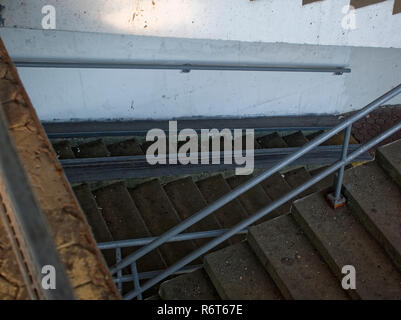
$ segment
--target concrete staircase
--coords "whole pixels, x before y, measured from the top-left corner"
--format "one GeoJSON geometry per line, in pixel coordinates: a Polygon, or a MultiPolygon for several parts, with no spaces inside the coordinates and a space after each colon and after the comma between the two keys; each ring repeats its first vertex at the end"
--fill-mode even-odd
{"type": "MultiPolygon", "coordinates": [[[[180,177],[163,185],[159,179],[151,179],[128,188],[124,181],[112,182],[91,190],[88,184],[77,185],[73,188],[91,226],[95,239],[99,242],[158,236],[180,222],[216,200],[250,178],[249,176],[237,176],[225,177],[220,173],[197,181],[191,176],[180,177]]],[[[230,228],[245,218],[309,179],[316,171],[309,172],[305,167],[300,167],[282,174],[275,174],[217,211],[188,230],[192,232],[230,228]]],[[[290,296],[279,292],[263,267],[256,267],[259,258],[250,250],[252,244],[243,243],[245,235],[237,235],[214,249],[205,259],[205,268],[209,276],[218,267],[219,258],[213,259],[212,253],[221,249],[227,255],[234,253],[233,267],[236,254],[245,265],[253,266],[252,272],[260,277],[256,282],[269,283],[273,291],[264,294],[260,291],[251,290],[248,294],[225,286],[227,279],[220,282],[216,276],[212,287],[204,271],[196,271],[194,280],[188,280],[189,275],[178,277],[176,281],[183,279],[199,286],[199,289],[187,288],[194,295],[189,298],[196,298],[196,291],[203,298],[210,291],[210,298],[218,296],[215,291],[206,289],[216,286],[220,297],[234,299],[242,297],[255,299],[260,298],[268,299],[290,296]],[[235,250],[225,247],[236,244],[235,250]]],[[[135,137],[127,140],[106,144],[102,138],[73,146],[71,142],[67,140],[55,143],[54,148],[60,159],[142,155],[146,152],[147,143],[139,144],[135,137]]],[[[191,241],[168,243],[138,261],[138,272],[161,270],[174,263],[211,239],[200,239],[191,241]]],[[[276,133],[257,138],[255,146],[259,148],[298,147],[308,142],[308,138],[301,131],[282,137],[276,133]]],[[[268,222],[273,218],[289,215],[291,203],[287,203],[256,223],[255,226],[268,222]]],[[[333,178],[330,177],[318,185],[303,193],[302,197],[331,186],[333,178]]],[[[114,252],[105,250],[103,253],[109,266],[115,263],[114,252]]],[[[177,292],[180,288],[166,289],[164,284],[160,290],[165,298],[169,298],[163,292],[177,292]]],[[[123,258],[138,248],[122,249],[123,258]]],[[[342,140],[335,136],[332,144],[341,144],[342,140]]],[[[247,278],[250,282],[244,287],[252,288],[253,278],[247,278]]],[[[193,264],[202,264],[200,259],[193,264]]],[[[242,273],[238,268],[237,273],[242,273]]]]}
{"type": "MultiPolygon", "coordinates": [[[[159,292],[162,299],[335,299],[401,299],[401,147],[401,140],[379,148],[376,161],[351,169],[346,171],[343,190],[348,200],[347,205],[336,210],[331,209],[326,200],[327,190],[316,190],[293,202],[290,213],[284,214],[250,227],[246,240],[203,256],[204,268],[193,273],[182,275],[162,283],[159,292]],[[341,269],[348,264],[354,266],[356,271],[356,290],[346,290],[342,288],[341,281],[344,276],[341,269]]],[[[293,175],[287,181],[294,187],[297,183],[293,175]]]]}

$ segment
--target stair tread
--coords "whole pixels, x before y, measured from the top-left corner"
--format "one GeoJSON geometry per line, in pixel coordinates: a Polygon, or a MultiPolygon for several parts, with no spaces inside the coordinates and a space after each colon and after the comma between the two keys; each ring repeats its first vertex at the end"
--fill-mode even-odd
{"type": "Polygon", "coordinates": [[[221,298],[231,300],[277,300],[283,298],[272,280],[246,242],[241,242],[226,248],[207,255],[204,259],[205,269],[221,298]]]}
{"type": "Polygon", "coordinates": [[[288,146],[281,136],[276,132],[257,138],[257,142],[264,148],[287,148],[288,146]]]}
{"type": "MultiPolygon", "coordinates": [[[[113,238],[102,215],[100,211],[93,195],[88,185],[84,184],[73,187],[73,189],[76,196],[85,215],[89,225],[91,229],[95,239],[97,243],[104,242],[108,242],[113,241],[113,238]]],[[[115,263],[115,257],[114,250],[102,250],[102,253],[109,267],[115,263]]]]}
{"type": "Polygon", "coordinates": [[[58,159],[62,160],[63,159],[74,159],[75,157],[75,155],[72,149],[72,147],[69,141],[68,140],[64,140],[53,144],[53,148],[57,155],[58,159]]]}
{"type": "MultiPolygon", "coordinates": [[[[119,182],[93,191],[98,204],[102,209],[103,216],[114,239],[115,240],[125,240],[139,238],[150,237],[151,235],[144,222],[138,210],[130,196],[127,189],[123,183],[119,182]]],[[[140,272],[145,271],[164,269],[166,266],[158,250],[155,250],[138,260],[138,268],[140,272]]],[[[124,248],[121,255],[125,256],[135,251],[136,248],[124,248]]]]}
{"type": "Polygon", "coordinates": [[[400,158],[401,150],[401,140],[399,140],[378,148],[376,155],[377,159],[379,163],[393,179],[401,188],[401,156],[400,158]]]}
{"type": "Polygon", "coordinates": [[[137,143],[136,139],[132,139],[126,140],[107,145],[107,149],[110,151],[110,155],[113,156],[131,156],[144,155],[140,145],[137,143]]]}
{"type": "MultiPolygon", "coordinates": [[[[239,196],[239,200],[249,216],[254,214],[271,203],[272,201],[263,188],[260,184],[256,185],[256,186],[239,196]]],[[[241,176],[237,175],[226,179],[231,188],[234,189],[240,185],[241,185],[253,177],[251,176],[241,176]]],[[[254,223],[257,224],[269,220],[281,214],[276,210],[254,223]]]]}
{"type": "Polygon", "coordinates": [[[160,286],[159,293],[160,297],[164,300],[219,300],[219,297],[216,291],[204,270],[200,269],[193,272],[186,274],[178,276],[170,280],[163,282],[160,286]]]}
{"type": "MultiPolygon", "coordinates": [[[[342,132],[335,135],[326,141],[322,143],[322,146],[337,145],[343,145],[344,143],[345,138],[345,134],[346,133],[342,132]]],[[[358,144],[358,142],[351,134],[349,144],[358,144]]]]}
{"type": "Polygon", "coordinates": [[[236,142],[240,139],[241,139],[241,142],[242,150],[251,149],[260,149],[263,147],[258,143],[257,139],[254,139],[253,135],[252,137],[254,146],[251,148],[247,146],[246,139],[247,135],[242,135],[242,138],[233,139],[233,149],[235,146],[236,142]]]}
{"type": "MultiPolygon", "coordinates": [[[[197,185],[208,204],[213,203],[231,190],[227,182],[220,173],[219,175],[212,176],[202,180],[197,181],[197,185]]],[[[232,227],[247,217],[246,213],[239,201],[240,200],[235,199],[216,211],[215,215],[220,224],[224,228],[228,228],[232,227]]],[[[235,242],[243,239],[245,237],[237,235],[231,238],[231,242],[235,242]]]]}
{"type": "MultiPolygon", "coordinates": [[[[132,197],[148,228],[153,236],[158,236],[180,223],[180,219],[172,204],[163,189],[158,179],[153,179],[128,190],[132,197]]],[[[195,244],[191,241],[181,241],[183,242],[167,243],[161,246],[160,249],[168,265],[172,264],[184,257],[195,249],[195,244]]]]}
{"type": "MultiPolygon", "coordinates": [[[[311,174],[303,167],[298,168],[285,173],[285,180],[287,181],[291,188],[295,188],[301,185],[306,182],[312,178],[311,174]]],[[[297,198],[302,198],[306,196],[315,192],[319,191],[317,187],[314,185],[309,188],[298,195],[297,198]]]]}
{"type": "MultiPolygon", "coordinates": [[[[181,219],[184,220],[203,209],[207,204],[201,193],[190,176],[167,183],[164,187],[165,191],[181,219]]],[[[191,232],[195,232],[215,230],[221,229],[221,226],[214,215],[210,215],[201,220],[188,229],[191,232]]],[[[210,239],[198,239],[193,241],[199,246],[200,246],[210,241],[210,239]]]]}
{"type": "Polygon", "coordinates": [[[73,147],[74,155],[75,153],[76,158],[89,158],[108,157],[110,154],[103,140],[102,139],[98,139],[93,141],[92,141],[73,147]]]}
{"type": "Polygon", "coordinates": [[[354,266],[356,270],[356,289],[347,291],[353,298],[372,299],[401,299],[401,275],[379,245],[356,219],[353,215],[349,206],[344,206],[335,210],[330,207],[325,198],[325,192],[319,192],[300,200],[295,201],[293,205],[293,216],[311,241],[340,280],[344,276],[341,272],[343,266],[350,265],[354,266]]]}
{"type": "Polygon", "coordinates": [[[289,147],[301,147],[307,143],[308,143],[308,140],[301,131],[298,131],[294,133],[283,137],[283,139],[289,147]]]}
{"type": "Polygon", "coordinates": [[[284,297],[288,299],[318,300],[323,299],[347,299],[347,295],[341,287],[340,283],[332,273],[327,265],[322,259],[290,215],[288,214],[250,228],[248,235],[248,241],[256,254],[271,276],[279,288],[284,297]]]}
{"type": "Polygon", "coordinates": [[[385,173],[374,161],[347,171],[344,176],[344,184],[346,192],[346,196],[352,203],[354,211],[370,232],[386,249],[398,267],[401,269],[401,189],[385,173]]]}
{"type": "MultiPolygon", "coordinates": [[[[272,200],[276,200],[280,198],[286,194],[291,191],[291,188],[283,177],[280,173],[276,173],[271,176],[260,183],[260,184],[268,195],[272,200]]],[[[291,206],[291,202],[287,202],[280,207],[276,209],[280,215],[289,213],[291,206]]]]}
{"type": "Polygon", "coordinates": [[[317,131],[310,134],[306,135],[307,140],[311,141],[313,140],[325,132],[324,130],[319,130],[321,131],[317,131]]]}
{"type": "Polygon", "coordinates": [[[113,238],[101,213],[98,208],[96,201],[88,185],[87,184],[83,184],[74,187],[73,189],[76,196],[86,217],[91,228],[95,238],[97,242],[104,242],[113,241],[113,238]]]}
{"type": "MultiPolygon", "coordinates": [[[[335,178],[335,174],[332,174],[328,176],[315,184],[315,186],[319,191],[334,187],[335,178]]],[[[313,170],[312,170],[308,172],[312,175],[310,176],[314,176],[320,173],[326,169],[327,169],[327,167],[324,167],[313,170]]]]}

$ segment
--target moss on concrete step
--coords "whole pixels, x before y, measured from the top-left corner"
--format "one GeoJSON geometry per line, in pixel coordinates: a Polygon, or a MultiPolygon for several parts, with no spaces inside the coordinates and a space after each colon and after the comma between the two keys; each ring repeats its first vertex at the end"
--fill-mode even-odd
{"type": "Polygon", "coordinates": [[[331,300],[336,299],[348,299],[347,295],[341,286],[341,284],[331,272],[329,268],[295,222],[292,217],[288,214],[250,228],[248,235],[248,242],[286,299],[300,299],[304,300],[309,299],[316,300],[327,299],[331,300]]]}
{"type": "Polygon", "coordinates": [[[92,141],[73,147],[73,150],[75,154],[76,158],[89,158],[108,157],[110,154],[103,140],[102,139],[98,139],[93,141],[92,141]]]}
{"type": "MultiPolygon", "coordinates": [[[[147,237],[150,237],[151,235],[144,222],[138,210],[130,196],[124,184],[119,182],[96,190],[93,193],[98,204],[102,212],[103,216],[114,239],[115,240],[124,240],[147,237]]],[[[138,265],[139,272],[164,269],[166,265],[158,250],[154,250],[139,260],[138,265]]],[[[135,251],[138,248],[127,248],[122,250],[123,257],[135,251]]]]}
{"type": "Polygon", "coordinates": [[[144,153],[141,148],[141,146],[137,143],[136,139],[132,139],[126,140],[107,145],[107,149],[109,150],[110,154],[110,156],[129,156],[144,155],[144,153]]]}
{"type": "Polygon", "coordinates": [[[72,147],[69,141],[68,140],[64,140],[53,144],[53,148],[56,153],[58,159],[62,160],[63,159],[71,159],[75,158],[75,155],[72,149],[72,147]]]}
{"type": "Polygon", "coordinates": [[[401,140],[399,140],[379,148],[376,153],[377,160],[379,164],[392,178],[401,188],[401,140]]]}
{"type": "MultiPolygon", "coordinates": [[[[202,209],[207,206],[207,204],[201,193],[193,181],[191,177],[188,177],[176,180],[169,183],[164,186],[166,193],[181,219],[184,220],[188,218],[202,209]]],[[[188,229],[191,232],[195,232],[215,230],[221,229],[221,226],[215,216],[212,214],[203,219],[188,229]]],[[[194,241],[198,247],[210,241],[212,239],[198,239],[194,241]]]]}
{"type": "Polygon", "coordinates": [[[203,269],[200,269],[193,272],[175,277],[171,280],[166,281],[162,283],[160,287],[159,292],[160,297],[164,300],[219,300],[219,297],[213,285],[209,279],[207,275],[203,269]]]}
{"type": "MultiPolygon", "coordinates": [[[[220,173],[219,175],[212,176],[202,180],[197,181],[197,185],[208,204],[212,203],[231,191],[231,189],[227,182],[220,173]]],[[[240,200],[235,199],[219,209],[214,213],[220,224],[224,228],[230,228],[240,222],[247,217],[247,214],[239,201],[240,200]]],[[[240,235],[238,235],[231,238],[231,242],[236,242],[245,238],[240,235]]]]}
{"type": "Polygon", "coordinates": [[[401,270],[401,191],[397,184],[374,162],[346,171],[344,178],[344,184],[345,194],[348,199],[353,211],[367,229],[378,241],[383,246],[399,269],[401,270]]]}
{"type": "Polygon", "coordinates": [[[208,275],[221,298],[227,300],[273,300],[282,299],[281,294],[271,278],[246,242],[242,242],[209,254],[204,258],[205,268],[208,275]]]}
{"type": "MultiPolygon", "coordinates": [[[[249,216],[254,214],[271,203],[272,201],[260,184],[254,187],[240,196],[239,200],[249,216]]],[[[231,188],[234,189],[249,180],[253,176],[233,176],[227,179],[226,179],[231,188]]],[[[277,210],[271,212],[266,216],[254,223],[257,224],[271,219],[281,214],[277,210]]]]}
{"type": "Polygon", "coordinates": [[[281,136],[276,132],[257,138],[257,142],[264,148],[287,148],[288,146],[281,136]]]}
{"type": "Polygon", "coordinates": [[[356,289],[347,291],[353,298],[372,299],[401,299],[401,276],[384,251],[353,215],[348,205],[335,210],[330,207],[325,198],[325,192],[319,192],[294,202],[293,209],[293,215],[297,222],[337,277],[341,280],[345,275],[341,273],[343,267],[347,265],[355,266],[356,273],[356,289]]]}
{"type": "MultiPolygon", "coordinates": [[[[276,200],[280,198],[286,194],[291,191],[291,188],[285,180],[280,173],[276,173],[271,176],[260,183],[260,184],[268,195],[272,200],[276,200]]],[[[287,202],[280,207],[276,209],[280,215],[289,213],[291,206],[291,202],[287,202]]]]}
{"type": "MultiPolygon", "coordinates": [[[[129,190],[129,191],[137,206],[148,228],[153,236],[157,236],[162,234],[170,229],[180,223],[180,219],[178,215],[160,183],[159,179],[155,179],[141,184],[129,190]]],[[[192,241],[183,241],[181,242],[167,243],[161,246],[160,249],[168,265],[170,265],[178,261],[194,250],[196,246],[192,241]]]]}
{"type": "Polygon", "coordinates": [[[283,137],[283,139],[289,147],[301,147],[307,143],[308,143],[308,140],[301,131],[298,131],[294,133],[283,137]]]}

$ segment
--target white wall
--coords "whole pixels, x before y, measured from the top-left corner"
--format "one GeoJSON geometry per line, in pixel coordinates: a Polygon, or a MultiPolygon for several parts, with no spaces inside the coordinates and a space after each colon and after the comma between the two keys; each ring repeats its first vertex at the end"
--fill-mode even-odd
{"type": "Polygon", "coordinates": [[[341,23],[344,18],[343,7],[349,4],[351,0],[326,0],[303,6],[301,0],[140,0],[3,0],[5,27],[15,27],[40,29],[42,17],[41,9],[44,4],[54,4],[57,14],[57,30],[63,30],[152,36],[260,42],[327,45],[401,48],[401,14],[392,15],[394,0],[388,0],[381,3],[356,10],[356,30],[344,30],[341,23]]]}
{"type": "MultiPolygon", "coordinates": [[[[120,59],[126,61],[142,61],[251,63],[282,64],[346,65],[352,67],[352,73],[337,77],[331,74],[299,73],[193,71],[188,74],[172,71],[130,70],[86,70],[36,69],[19,69],[20,75],[42,120],[96,119],[166,119],[174,117],[201,117],[233,116],[237,117],[267,115],[290,115],[320,113],[340,113],[358,109],[401,82],[401,49],[367,48],[269,43],[148,37],[127,35],[35,30],[12,28],[1,28],[0,34],[13,58],[110,59],[120,59]]],[[[401,97],[391,102],[401,104],[401,97]]]]}

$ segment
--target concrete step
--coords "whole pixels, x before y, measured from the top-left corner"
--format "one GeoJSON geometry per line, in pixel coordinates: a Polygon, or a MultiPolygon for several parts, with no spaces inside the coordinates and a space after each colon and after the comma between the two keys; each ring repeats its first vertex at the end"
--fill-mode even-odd
{"type": "MultiPolygon", "coordinates": [[[[249,216],[254,214],[271,203],[272,201],[260,184],[254,187],[240,196],[239,199],[243,207],[246,211],[249,216]]],[[[233,176],[227,179],[226,179],[231,188],[234,189],[249,180],[253,176],[233,176]]],[[[269,220],[280,215],[279,211],[275,210],[256,222],[256,224],[269,220]]]]}
{"type": "Polygon", "coordinates": [[[311,141],[313,140],[325,132],[324,130],[319,130],[321,131],[317,131],[310,134],[306,135],[307,140],[311,141]]]}
{"type": "Polygon", "coordinates": [[[98,139],[98,140],[91,141],[83,144],[81,144],[75,147],[73,147],[74,155],[75,153],[76,158],[89,158],[108,157],[110,154],[103,140],[102,139],[98,139]]]}
{"type": "Polygon", "coordinates": [[[374,161],[347,171],[344,176],[344,183],[345,195],[354,212],[362,223],[373,236],[385,249],[399,269],[401,270],[401,190],[397,185],[374,161]]]}
{"type": "MultiPolygon", "coordinates": [[[[159,179],[153,179],[137,186],[129,190],[131,196],[139,210],[148,228],[153,236],[159,236],[181,222],[179,217],[173,206],[161,185],[159,179]]],[[[178,261],[193,251],[196,247],[192,241],[183,241],[181,242],[167,243],[161,246],[160,250],[168,265],[170,265],[178,261]]]]}
{"type": "MultiPolygon", "coordinates": [[[[301,185],[306,182],[312,178],[311,174],[303,167],[289,171],[284,174],[286,182],[290,185],[291,189],[293,189],[301,185]]],[[[300,194],[299,194],[297,198],[302,198],[306,196],[315,192],[319,191],[317,187],[313,186],[311,187],[300,194]]]]}
{"type": "MultiPolygon", "coordinates": [[[[332,174],[315,184],[315,187],[320,191],[325,190],[329,188],[333,188],[335,181],[336,174],[332,174]]],[[[309,171],[309,172],[312,177],[320,173],[326,169],[328,168],[326,167],[322,167],[317,169],[316,169],[309,171]]]]}
{"type": "Polygon", "coordinates": [[[256,139],[260,146],[264,148],[287,148],[288,146],[281,136],[276,132],[260,137],[256,139]]]}
{"type": "Polygon", "coordinates": [[[301,131],[298,131],[294,133],[283,137],[283,139],[289,147],[301,147],[307,143],[308,143],[308,140],[301,131]]]}
{"type": "Polygon", "coordinates": [[[207,275],[203,269],[200,269],[193,272],[186,274],[178,276],[170,280],[164,282],[160,285],[159,294],[162,300],[219,300],[219,297],[213,285],[209,279],[207,275]]]}
{"type": "Polygon", "coordinates": [[[384,251],[353,215],[349,206],[345,206],[335,210],[330,207],[326,200],[325,192],[319,192],[294,202],[293,207],[293,216],[318,251],[340,281],[345,275],[341,273],[343,266],[352,265],[356,271],[356,289],[347,291],[350,296],[356,299],[401,299],[401,276],[384,251]]]}
{"type": "Polygon", "coordinates": [[[72,147],[69,141],[68,140],[64,140],[53,144],[53,148],[56,153],[57,157],[61,160],[64,159],[74,159],[75,157],[75,155],[72,149],[72,147]]]}
{"type": "Polygon", "coordinates": [[[401,188],[401,140],[399,140],[394,142],[387,145],[381,147],[377,149],[376,156],[377,160],[379,164],[392,178],[401,188]]]}
{"type": "MultiPolygon", "coordinates": [[[[98,204],[102,211],[103,216],[114,239],[115,240],[123,240],[147,237],[150,237],[151,235],[144,222],[127,189],[123,183],[120,182],[92,191],[98,204]]],[[[166,265],[159,251],[155,250],[138,260],[138,268],[139,272],[165,269],[166,265]]],[[[137,250],[137,248],[127,248],[122,250],[123,257],[137,250]]]]}
{"type": "MultiPolygon", "coordinates": [[[[271,176],[260,183],[260,184],[268,195],[272,200],[276,200],[280,198],[286,194],[291,191],[291,188],[285,180],[280,173],[276,173],[271,176]]],[[[280,215],[289,213],[291,206],[291,202],[287,202],[280,207],[276,209],[280,215]]]]}
{"type": "Polygon", "coordinates": [[[282,299],[280,292],[251,249],[246,242],[241,242],[210,254],[206,255],[204,259],[204,268],[217,291],[220,297],[225,300],[273,300],[282,299]]]}
{"type": "MultiPolygon", "coordinates": [[[[72,188],[75,194],[85,215],[89,225],[90,226],[95,239],[98,242],[106,242],[113,241],[113,238],[101,213],[98,208],[98,206],[92,193],[88,185],[87,184],[83,184],[72,188]]],[[[111,266],[116,262],[115,257],[114,250],[102,250],[102,252],[108,265],[111,266]]]]}
{"type": "Polygon", "coordinates": [[[129,156],[144,155],[144,153],[141,148],[141,146],[137,143],[136,139],[132,139],[126,140],[107,145],[107,149],[109,150],[110,154],[110,156],[129,156]]]}
{"type": "MultiPolygon", "coordinates": [[[[243,135],[241,139],[242,141],[242,148],[243,150],[248,149],[252,149],[248,147],[247,148],[246,139],[246,135],[243,135]]],[[[263,148],[259,143],[257,139],[254,139],[254,149],[261,149],[263,148]]],[[[234,138],[233,143],[233,148],[235,145],[236,140],[234,138]]]]}
{"type": "MultiPolygon", "coordinates": [[[[164,187],[164,189],[175,209],[180,217],[181,220],[185,220],[202,209],[207,206],[207,204],[201,193],[190,176],[167,183],[164,187]]],[[[217,230],[222,228],[216,217],[212,214],[203,219],[187,230],[190,232],[195,232],[217,230]]],[[[212,239],[198,239],[194,241],[197,246],[201,246],[210,241],[212,239]]]]}
{"type": "MultiPolygon", "coordinates": [[[[322,146],[335,145],[343,145],[344,143],[345,138],[345,134],[346,133],[342,132],[335,135],[323,143],[322,142],[322,146]]],[[[351,134],[349,144],[358,144],[358,142],[351,134]]]]}
{"type": "MultiPolygon", "coordinates": [[[[197,181],[197,185],[203,196],[208,204],[213,203],[227,193],[231,191],[231,189],[227,182],[220,173],[219,175],[212,176],[202,180],[197,181]]],[[[247,217],[247,214],[238,199],[235,199],[216,211],[215,216],[223,228],[228,228],[232,227],[247,217]]],[[[232,243],[243,240],[245,236],[238,235],[231,238],[230,240],[232,243]]]]}
{"type": "Polygon", "coordinates": [[[337,278],[332,274],[329,268],[294,221],[291,215],[288,214],[250,228],[248,235],[248,242],[286,299],[321,300],[326,299],[330,300],[347,299],[348,297],[337,278]]]}

